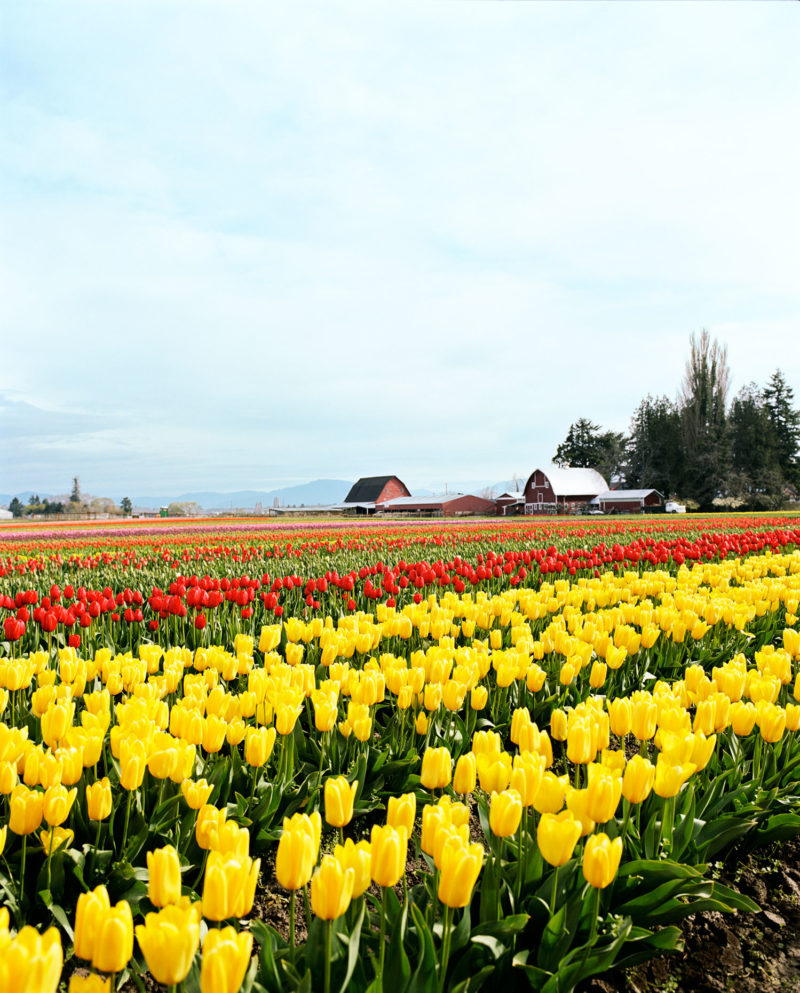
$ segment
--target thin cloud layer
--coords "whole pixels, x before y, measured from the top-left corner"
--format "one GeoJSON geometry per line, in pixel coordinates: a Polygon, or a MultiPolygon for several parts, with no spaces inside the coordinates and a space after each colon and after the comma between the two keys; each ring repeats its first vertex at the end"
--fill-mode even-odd
{"type": "Polygon", "coordinates": [[[12,360],[3,365],[1,490],[63,490],[76,473],[91,491],[269,488],[274,481],[397,472],[414,488],[454,479],[503,479],[549,460],[571,421],[583,415],[620,431],[645,393],[676,395],[692,331],[705,327],[728,344],[735,385],[764,380],[779,365],[800,395],[798,258],[800,140],[792,124],[799,73],[783,5],[407,4],[330,3],[278,8],[242,3],[118,3],[87,2],[14,7],[0,41],[0,280],[3,338],[12,360]]]}

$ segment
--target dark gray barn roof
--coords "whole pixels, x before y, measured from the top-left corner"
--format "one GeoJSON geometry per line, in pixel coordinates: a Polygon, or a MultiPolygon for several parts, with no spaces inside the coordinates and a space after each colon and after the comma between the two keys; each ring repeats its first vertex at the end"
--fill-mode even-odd
{"type": "Polygon", "coordinates": [[[348,504],[369,502],[373,503],[377,500],[386,484],[397,477],[391,476],[362,477],[354,484],[345,498],[344,503],[348,504]]]}

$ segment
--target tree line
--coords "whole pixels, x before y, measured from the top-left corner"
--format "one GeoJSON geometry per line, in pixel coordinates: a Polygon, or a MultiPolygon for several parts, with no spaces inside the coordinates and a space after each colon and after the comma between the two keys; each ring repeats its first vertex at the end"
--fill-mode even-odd
{"type": "Polygon", "coordinates": [[[613,487],[637,489],[656,489],[668,498],[678,499],[694,510],[730,509],[771,510],[797,499],[800,492],[800,411],[795,407],[794,392],[778,367],[763,387],[753,382],[743,386],[729,404],[730,374],[726,350],[704,330],[691,336],[689,357],[676,400],[649,395],[642,399],[632,416],[628,433],[609,431],[583,417],[572,424],[552,459],[556,465],[595,468],[613,487]]]}
{"type": "Polygon", "coordinates": [[[9,503],[9,509],[15,518],[39,516],[79,515],[102,514],[130,516],[132,512],[132,502],[127,496],[122,499],[118,508],[113,499],[101,497],[85,498],[81,493],[78,477],[73,477],[73,483],[69,498],[65,500],[42,498],[37,494],[32,494],[30,499],[24,504],[16,495],[9,503]]]}

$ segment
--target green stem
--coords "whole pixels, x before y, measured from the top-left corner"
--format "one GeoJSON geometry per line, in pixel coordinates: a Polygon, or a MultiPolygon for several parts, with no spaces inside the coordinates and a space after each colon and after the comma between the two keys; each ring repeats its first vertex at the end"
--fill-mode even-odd
{"type": "Polygon", "coordinates": [[[27,850],[27,835],[22,835],[22,842],[21,864],[20,875],[19,902],[21,908],[23,903],[24,893],[25,874],[27,850]]]}
{"type": "Polygon", "coordinates": [[[90,878],[92,874],[97,850],[99,850],[100,837],[102,825],[102,821],[98,819],[96,838],[94,847],[90,853],[89,863],[87,873],[87,877],[90,878]]]}
{"type": "Polygon", "coordinates": [[[443,931],[442,957],[440,966],[439,987],[439,993],[443,993],[445,989],[448,964],[449,960],[452,937],[452,926],[453,910],[450,906],[446,906],[444,916],[443,931]]]}
{"type": "Polygon", "coordinates": [[[290,894],[289,913],[289,945],[290,951],[289,956],[291,965],[294,965],[295,955],[295,909],[296,891],[292,890],[290,894]]]}
{"type": "Polygon", "coordinates": [[[558,874],[559,866],[554,867],[550,904],[550,913],[551,917],[555,915],[555,910],[557,894],[558,874]]]}
{"type": "Polygon", "coordinates": [[[120,850],[120,856],[123,857],[127,840],[128,831],[132,798],[132,791],[129,789],[127,798],[125,819],[124,824],[121,847],[120,850]]]}
{"type": "Polygon", "coordinates": [[[325,954],[324,993],[330,993],[330,978],[331,956],[332,930],[332,920],[325,921],[325,954]]]}
{"type": "Polygon", "coordinates": [[[386,918],[386,896],[387,888],[382,886],[381,895],[380,926],[379,972],[378,976],[380,983],[380,989],[383,989],[383,972],[385,956],[386,918]]]}
{"type": "Polygon", "coordinates": [[[50,829],[48,846],[47,867],[47,885],[46,887],[49,892],[51,883],[51,864],[54,835],[55,828],[51,825],[50,829]]]}

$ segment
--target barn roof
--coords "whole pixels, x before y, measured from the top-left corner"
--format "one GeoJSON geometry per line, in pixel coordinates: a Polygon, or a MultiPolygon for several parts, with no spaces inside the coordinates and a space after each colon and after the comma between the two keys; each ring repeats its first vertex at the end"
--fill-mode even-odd
{"type": "Polygon", "coordinates": [[[365,477],[360,478],[351,488],[344,501],[345,504],[364,503],[373,503],[377,500],[386,484],[397,477],[392,475],[387,476],[365,477]]]}
{"type": "Polygon", "coordinates": [[[462,498],[465,494],[458,493],[453,494],[434,496],[418,496],[420,497],[407,496],[397,497],[383,502],[381,506],[385,508],[422,505],[438,506],[462,498]]]}
{"type": "Polygon", "coordinates": [[[599,494],[595,499],[599,501],[601,500],[628,499],[643,499],[653,493],[663,496],[660,492],[651,488],[649,489],[624,489],[608,490],[599,494]]]}
{"type": "Polygon", "coordinates": [[[562,496],[597,494],[608,490],[608,485],[604,478],[596,470],[588,468],[557,467],[537,468],[529,478],[526,488],[534,474],[538,471],[543,473],[548,479],[555,495],[562,496]]]}

